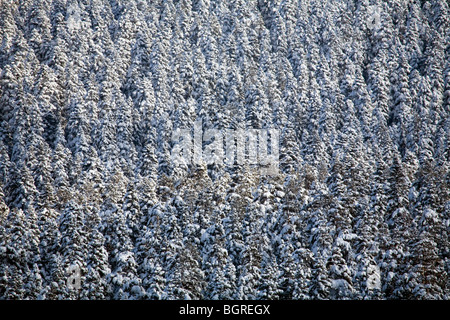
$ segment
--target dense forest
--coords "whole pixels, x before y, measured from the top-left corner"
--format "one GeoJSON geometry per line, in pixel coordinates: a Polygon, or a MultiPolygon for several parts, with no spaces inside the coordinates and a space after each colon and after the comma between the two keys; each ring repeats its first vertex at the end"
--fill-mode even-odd
{"type": "Polygon", "coordinates": [[[304,0],[0,0],[0,299],[450,299],[450,10],[448,0],[338,0],[334,1],[304,0]],[[278,174],[264,174],[253,164],[236,165],[175,163],[171,161],[172,135],[176,128],[191,128],[200,119],[203,130],[276,129],[279,133],[278,174]]]}

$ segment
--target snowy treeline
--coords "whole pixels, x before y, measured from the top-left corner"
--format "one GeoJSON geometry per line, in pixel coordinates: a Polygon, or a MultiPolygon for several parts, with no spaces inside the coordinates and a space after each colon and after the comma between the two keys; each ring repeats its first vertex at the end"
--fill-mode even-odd
{"type": "Polygon", "coordinates": [[[450,10],[447,0],[413,1],[228,0],[1,0],[0,5],[0,299],[449,299],[450,145],[450,10]],[[262,175],[256,167],[209,165],[175,166],[170,157],[173,130],[190,127],[200,119],[205,129],[276,128],[280,133],[280,175],[262,175]],[[80,287],[69,285],[73,270],[78,270],[80,287]]]}

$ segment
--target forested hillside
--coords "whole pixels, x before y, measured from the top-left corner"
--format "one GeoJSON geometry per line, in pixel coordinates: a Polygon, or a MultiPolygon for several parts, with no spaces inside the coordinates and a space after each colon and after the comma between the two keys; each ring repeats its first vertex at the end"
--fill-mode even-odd
{"type": "Polygon", "coordinates": [[[415,1],[323,0],[252,0],[0,0],[0,299],[450,299],[450,283],[450,9],[447,0],[415,1]],[[172,135],[176,128],[190,128],[200,119],[204,129],[275,129],[279,131],[279,174],[264,175],[255,165],[181,164],[171,161],[172,135]]]}

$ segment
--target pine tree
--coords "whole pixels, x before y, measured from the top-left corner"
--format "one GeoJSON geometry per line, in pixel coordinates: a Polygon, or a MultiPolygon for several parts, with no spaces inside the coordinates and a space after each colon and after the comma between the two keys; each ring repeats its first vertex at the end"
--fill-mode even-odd
{"type": "Polygon", "coordinates": [[[424,299],[428,300],[443,299],[445,294],[445,289],[447,286],[447,275],[444,270],[444,266],[443,262],[439,256],[438,245],[435,240],[438,233],[434,233],[441,228],[443,232],[442,223],[438,215],[433,209],[425,209],[419,222],[420,232],[411,245],[412,255],[412,262],[409,287],[412,295],[417,299],[424,299]]]}
{"type": "MultiPolygon", "coordinates": [[[[449,131],[450,92],[449,4],[441,0],[373,3],[369,1],[221,1],[201,0],[153,1],[91,0],[87,1],[9,0],[0,3],[0,299],[449,299],[449,257],[448,225],[450,208],[449,131]],[[172,133],[178,128],[191,128],[195,121],[202,121],[202,130],[217,129],[223,136],[233,130],[239,136],[255,129],[276,129],[280,140],[269,134],[270,142],[279,144],[279,172],[267,174],[263,166],[254,166],[248,154],[245,163],[174,163],[172,133]]],[[[201,146],[211,147],[212,138],[201,146]]],[[[266,160],[264,151],[256,159],[266,160]]]]}
{"type": "Polygon", "coordinates": [[[40,258],[39,241],[37,226],[36,214],[31,210],[25,214],[21,209],[11,210],[2,228],[2,240],[0,245],[2,266],[0,270],[1,278],[1,295],[2,299],[37,299],[42,287],[42,278],[39,267],[40,258]]]}
{"type": "Polygon", "coordinates": [[[158,204],[153,206],[148,208],[144,206],[143,216],[141,221],[143,228],[137,241],[136,246],[136,256],[138,268],[137,270],[140,278],[142,279],[142,285],[146,293],[146,297],[150,299],[160,299],[165,298],[165,271],[162,267],[161,246],[162,236],[160,227],[162,212],[158,204]]]}
{"type": "Polygon", "coordinates": [[[112,203],[104,208],[105,221],[102,228],[102,232],[105,238],[105,247],[108,253],[109,261],[111,272],[107,276],[107,280],[112,289],[112,298],[120,300],[125,299],[141,299],[144,294],[144,290],[141,285],[142,281],[137,274],[137,265],[131,239],[131,230],[127,225],[123,211],[112,203]]]}
{"type": "Polygon", "coordinates": [[[84,225],[85,213],[86,210],[72,200],[66,204],[66,205],[59,219],[59,229],[61,238],[58,239],[59,245],[58,251],[61,255],[63,272],[66,274],[66,285],[64,288],[60,288],[65,299],[80,299],[80,288],[77,284],[78,280],[80,284],[85,281],[87,249],[87,233],[84,225]],[[74,282],[71,282],[73,276],[74,282]]]}
{"type": "Polygon", "coordinates": [[[50,289],[53,282],[55,285],[58,280],[54,278],[55,272],[57,271],[53,262],[58,253],[58,242],[61,237],[58,225],[58,212],[53,209],[43,208],[38,215],[37,225],[39,229],[39,244],[41,269],[43,284],[43,289],[40,294],[42,299],[50,299],[54,298],[50,289]]]}
{"type": "Polygon", "coordinates": [[[99,230],[101,226],[101,220],[98,213],[94,208],[88,215],[85,220],[85,222],[89,228],[88,241],[88,250],[86,260],[86,271],[85,282],[82,284],[80,296],[81,299],[100,300],[110,299],[112,294],[111,288],[107,281],[107,277],[111,271],[108,258],[108,253],[105,247],[105,239],[103,235],[99,230]]]}

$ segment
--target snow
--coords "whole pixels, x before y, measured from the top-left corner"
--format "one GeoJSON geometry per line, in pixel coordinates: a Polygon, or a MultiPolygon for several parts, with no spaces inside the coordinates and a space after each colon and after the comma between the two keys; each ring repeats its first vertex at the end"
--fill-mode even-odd
{"type": "Polygon", "coordinates": [[[444,299],[449,297],[446,281],[429,280],[448,278],[448,234],[450,205],[448,148],[449,70],[448,36],[450,11],[447,2],[392,1],[377,5],[364,1],[296,1],[116,1],[99,0],[93,1],[53,1],[49,7],[37,1],[0,1],[2,41],[0,53],[0,288],[0,299],[153,299],[237,299],[398,299],[402,297],[444,299]],[[83,290],[67,289],[66,267],[76,263],[80,270],[83,290]],[[227,154],[219,149],[236,141],[236,150],[227,154]]]}

